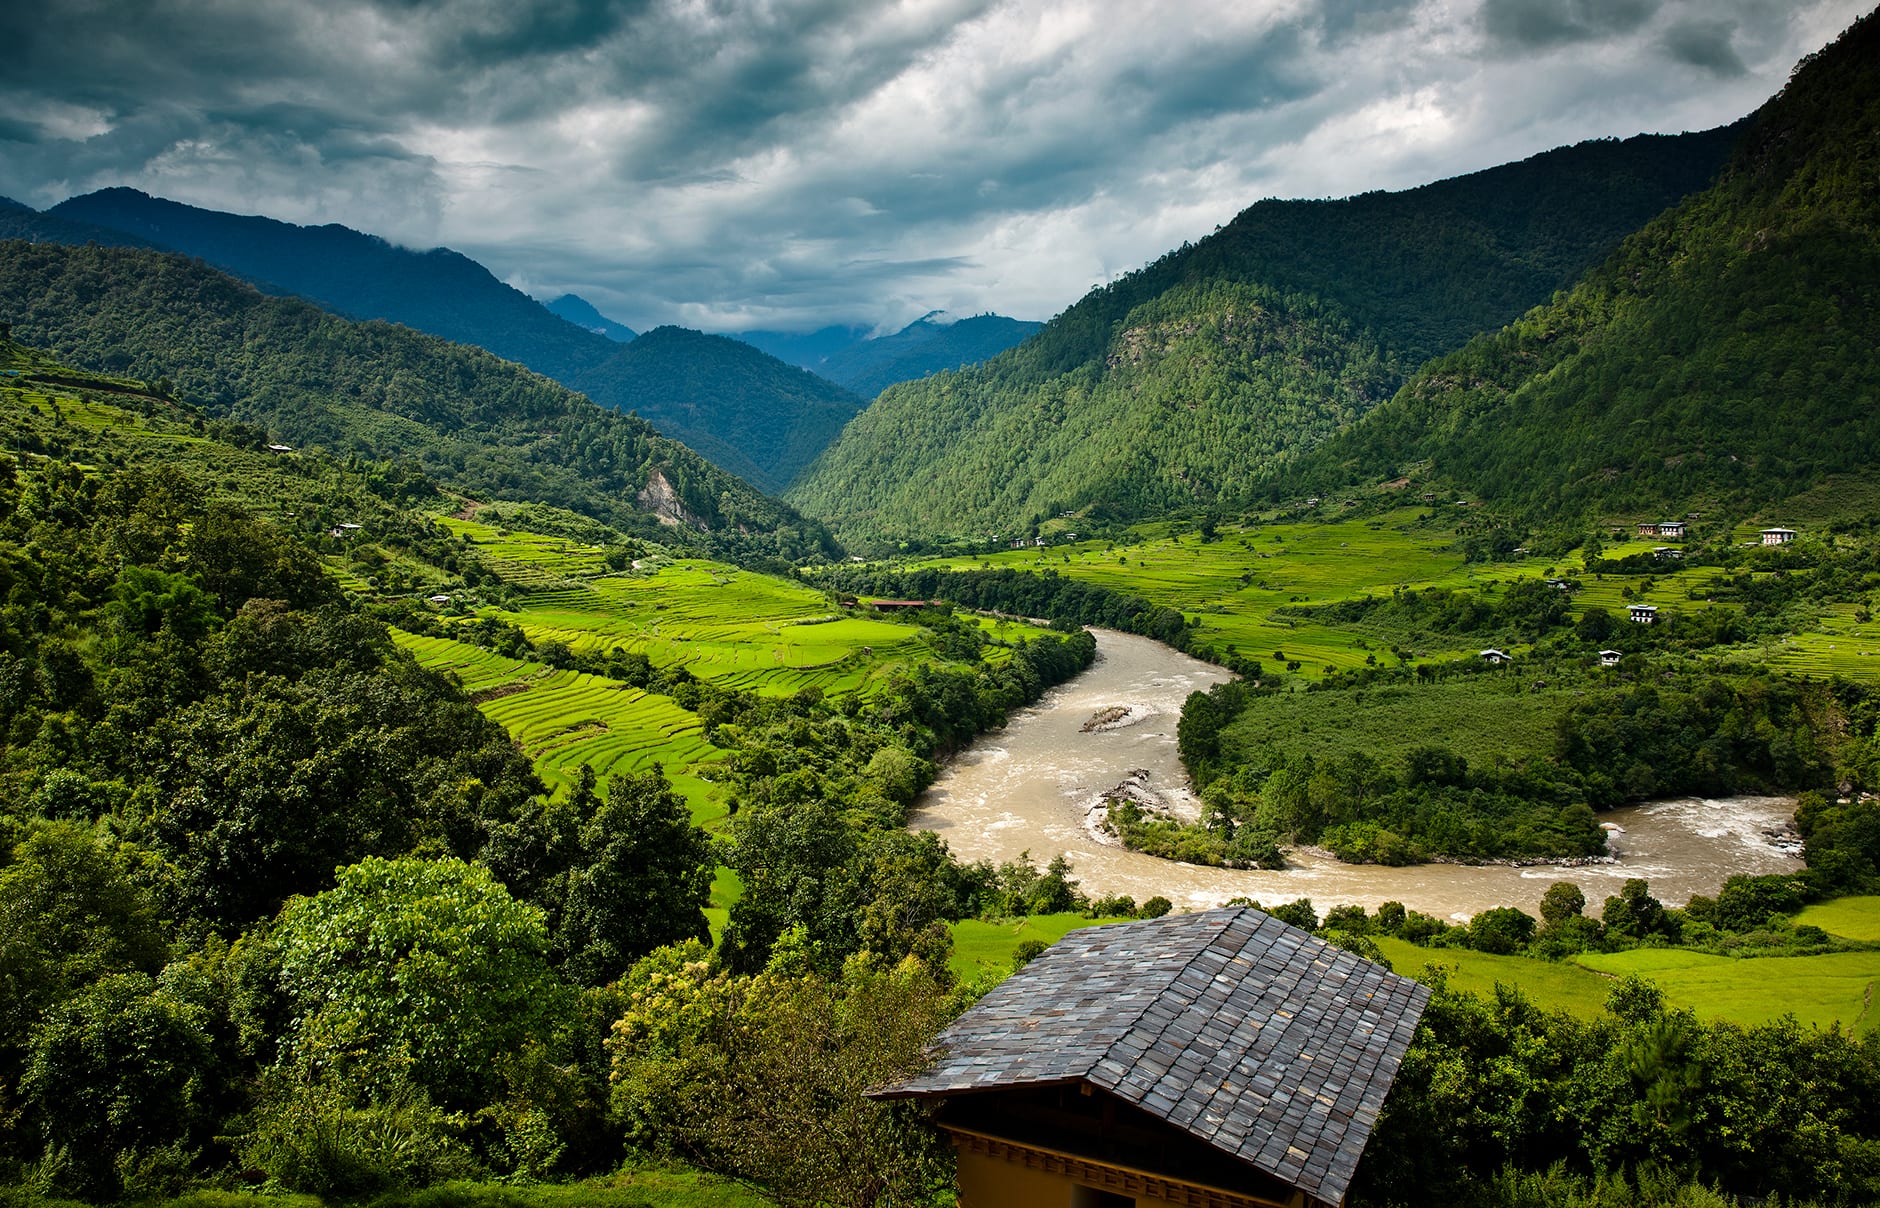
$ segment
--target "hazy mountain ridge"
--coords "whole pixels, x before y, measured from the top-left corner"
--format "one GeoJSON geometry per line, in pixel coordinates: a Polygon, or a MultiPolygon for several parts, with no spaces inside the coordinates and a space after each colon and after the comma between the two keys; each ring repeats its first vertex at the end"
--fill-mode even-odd
{"type": "Polygon", "coordinates": [[[933,530],[957,533],[1021,530],[1062,511],[1094,508],[1122,518],[1237,498],[1256,479],[1334,434],[1384,398],[1425,358],[1508,321],[1570,282],[1640,224],[1713,178],[1736,134],[1728,129],[1700,134],[1597,141],[1400,193],[1371,193],[1340,201],[1261,202],[1217,233],[1083,298],[1026,342],[979,367],[894,386],[790,489],[790,499],[853,538],[896,538],[933,530]],[[1196,430],[1147,421],[1146,401],[1174,415],[1206,416],[1196,430]],[[1068,422],[1089,439],[1056,441],[1049,435],[1068,422]],[[1226,341],[1202,333],[1231,331],[1242,337],[1226,341]],[[1250,330],[1266,330],[1274,342],[1245,337],[1250,330]],[[1291,316],[1309,316],[1307,339],[1291,316]],[[1265,363],[1276,350],[1291,360],[1265,363]]]}
{"type": "Polygon", "coordinates": [[[590,302],[576,294],[565,293],[543,305],[550,312],[586,330],[620,343],[631,342],[639,334],[632,329],[604,315],[590,302]]]}
{"type": "Polygon", "coordinates": [[[873,398],[889,386],[946,370],[955,370],[982,362],[1020,343],[1041,329],[1044,324],[992,314],[984,314],[951,321],[939,321],[928,315],[892,334],[856,343],[830,356],[818,372],[866,398],[873,398]]]}
{"type": "Polygon", "coordinates": [[[632,411],[732,473],[771,493],[781,490],[831,442],[867,402],[822,377],[782,362],[738,340],[662,325],[621,346],[609,360],[576,378],[573,384],[622,411],[632,411]]]}

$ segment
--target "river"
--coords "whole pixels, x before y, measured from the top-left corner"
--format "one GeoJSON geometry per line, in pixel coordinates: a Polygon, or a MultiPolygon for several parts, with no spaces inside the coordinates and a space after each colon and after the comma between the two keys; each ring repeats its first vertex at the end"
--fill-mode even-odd
{"type": "Polygon", "coordinates": [[[1616,862],[1576,867],[1434,864],[1400,868],[1346,864],[1306,852],[1289,852],[1290,868],[1278,871],[1220,869],[1165,861],[1106,843],[1088,825],[1103,793],[1140,771],[1143,787],[1179,808],[1195,806],[1176,752],[1176,727],[1185,697],[1228,678],[1226,672],[1149,639],[1099,629],[1097,661],[1087,672],[1053,691],[953,760],[917,804],[910,826],[938,832],[961,860],[1009,861],[1027,850],[1041,864],[1059,851],[1069,855],[1083,890],[1093,896],[1167,897],[1180,908],[1205,908],[1242,895],[1270,905],[1308,896],[1321,912],[1335,904],[1360,904],[1371,910],[1389,899],[1440,917],[1462,919],[1491,906],[1515,905],[1535,914],[1541,894],[1558,879],[1579,883],[1593,911],[1629,877],[1648,878],[1654,897],[1679,906],[1695,894],[1715,894],[1728,875],[1794,871],[1802,866],[1798,855],[1778,848],[1768,833],[1790,828],[1794,802],[1787,798],[1676,799],[1617,809],[1603,814],[1616,862]],[[1086,723],[1128,711],[1104,728],[1084,730],[1086,723]]]}

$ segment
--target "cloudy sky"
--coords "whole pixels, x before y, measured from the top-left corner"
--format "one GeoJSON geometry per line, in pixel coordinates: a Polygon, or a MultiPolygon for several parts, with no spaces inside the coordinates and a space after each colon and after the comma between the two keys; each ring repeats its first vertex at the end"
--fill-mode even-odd
{"type": "Polygon", "coordinates": [[[339,222],[418,247],[452,245],[538,297],[573,289],[638,329],[669,321],[715,330],[854,322],[897,325],[933,308],[1047,318],[1089,289],[1215,227],[1261,197],[1335,196],[1415,185],[1593,137],[1707,128],[1746,114],[1781,86],[1796,59],[1832,40],[1871,0],[564,0],[59,0],[0,6],[0,193],[39,208],[105,185],[129,185],[189,203],[310,223],[339,222]]]}

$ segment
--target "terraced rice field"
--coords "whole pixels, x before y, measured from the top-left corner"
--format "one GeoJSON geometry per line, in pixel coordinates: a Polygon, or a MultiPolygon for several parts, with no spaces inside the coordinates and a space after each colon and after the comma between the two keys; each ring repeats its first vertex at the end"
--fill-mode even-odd
{"type": "Polygon", "coordinates": [[[527,588],[546,585],[570,578],[605,573],[604,548],[566,538],[511,530],[457,517],[439,518],[439,523],[474,543],[496,572],[507,581],[527,588]]]}
{"type": "Polygon", "coordinates": [[[723,753],[704,739],[701,719],[664,696],[651,694],[599,677],[510,658],[453,640],[395,632],[396,640],[427,666],[456,673],[486,715],[503,725],[535,763],[540,775],[553,784],[571,783],[582,766],[591,767],[604,784],[607,776],[660,766],[691,805],[696,820],[707,823],[723,815],[723,806],[706,774],[723,753]]]}
{"type": "MultiPolygon", "coordinates": [[[[606,651],[616,647],[644,655],[657,666],[684,666],[695,675],[728,687],[769,695],[788,695],[812,686],[833,697],[860,692],[914,664],[937,657],[916,626],[837,608],[823,594],[789,581],[712,562],[689,560],[663,564],[648,571],[599,577],[580,583],[567,582],[568,564],[545,563],[563,585],[529,595],[517,611],[500,615],[522,628],[532,641],[558,640],[579,651],[606,651]]],[[[1037,635],[1035,627],[987,618],[979,622],[995,640],[1012,641],[1037,635]]],[[[990,663],[1009,656],[997,646],[986,653],[990,663]]]]}

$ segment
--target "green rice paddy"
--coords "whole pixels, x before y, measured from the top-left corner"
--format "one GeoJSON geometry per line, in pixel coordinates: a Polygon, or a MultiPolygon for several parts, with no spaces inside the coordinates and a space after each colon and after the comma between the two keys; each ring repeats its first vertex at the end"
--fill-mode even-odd
{"type": "MultiPolygon", "coordinates": [[[[683,666],[694,675],[728,688],[781,697],[812,687],[831,697],[863,692],[916,663],[938,658],[918,627],[836,605],[827,595],[792,581],[702,559],[643,558],[631,572],[607,573],[601,547],[453,518],[444,523],[473,544],[507,580],[529,589],[514,610],[495,614],[522,629],[534,643],[557,640],[578,651],[604,652],[616,648],[646,656],[656,667],[683,666]]],[[[978,622],[997,643],[1028,639],[1041,631],[1022,623],[981,617],[978,622]]],[[[988,663],[1007,657],[1004,647],[987,649],[988,663]]]]}
{"type": "Polygon", "coordinates": [[[395,639],[425,665],[457,674],[485,714],[504,726],[534,762],[538,771],[550,784],[570,784],[582,766],[591,767],[604,786],[608,776],[660,767],[691,806],[695,821],[707,825],[724,817],[724,802],[709,778],[710,765],[723,755],[703,737],[701,719],[663,696],[647,693],[604,678],[510,658],[460,642],[394,631],[395,639]]]}

